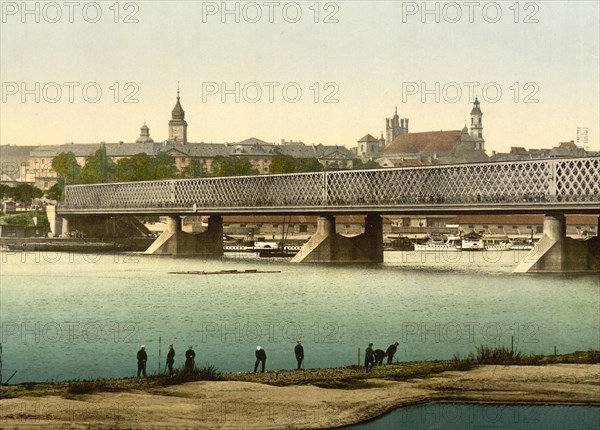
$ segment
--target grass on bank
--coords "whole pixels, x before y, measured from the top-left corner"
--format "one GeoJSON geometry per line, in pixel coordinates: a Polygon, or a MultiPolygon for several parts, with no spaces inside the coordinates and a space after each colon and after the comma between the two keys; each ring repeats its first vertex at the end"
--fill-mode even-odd
{"type": "Polygon", "coordinates": [[[381,379],[397,381],[428,377],[447,371],[467,371],[479,365],[526,365],[567,364],[600,364],[600,351],[575,352],[567,354],[546,356],[540,355],[528,355],[502,347],[491,348],[483,345],[478,347],[476,352],[463,357],[456,355],[450,360],[396,363],[390,365],[376,366],[367,374],[364,367],[355,365],[339,368],[323,368],[300,370],[280,370],[261,373],[244,372],[238,373],[220,373],[215,366],[209,364],[191,371],[177,369],[172,376],[164,373],[151,375],[146,378],[79,380],[51,383],[24,383],[0,387],[0,399],[14,398],[24,396],[43,396],[54,395],[69,398],[101,392],[150,391],[158,388],[196,381],[237,381],[261,383],[279,386],[302,385],[310,384],[324,388],[355,389],[373,387],[373,383],[366,380],[381,379]]]}

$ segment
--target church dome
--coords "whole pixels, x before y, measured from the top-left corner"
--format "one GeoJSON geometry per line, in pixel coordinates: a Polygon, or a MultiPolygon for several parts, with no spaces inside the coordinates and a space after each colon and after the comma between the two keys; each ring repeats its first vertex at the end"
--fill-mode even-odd
{"type": "Polygon", "coordinates": [[[180,103],[180,98],[178,95],[176,104],[172,111],[172,119],[178,119],[183,120],[185,117],[185,113],[180,103]]]}

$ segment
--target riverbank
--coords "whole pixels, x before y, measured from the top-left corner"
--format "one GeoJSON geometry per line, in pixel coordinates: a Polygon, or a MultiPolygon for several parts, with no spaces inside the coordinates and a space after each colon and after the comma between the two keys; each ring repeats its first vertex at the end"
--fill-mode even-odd
{"type": "Polygon", "coordinates": [[[3,428],[202,428],[241,429],[251,427],[269,429],[308,428],[329,428],[352,424],[372,419],[398,407],[429,402],[453,402],[600,405],[600,364],[584,364],[586,353],[551,358],[543,365],[471,365],[456,361],[405,363],[377,367],[368,375],[358,366],[335,369],[313,369],[301,371],[278,371],[255,374],[249,373],[207,374],[221,380],[192,382],[174,385],[164,385],[165,378],[130,379],[81,383],[70,382],[2,387],[1,423],[3,428]]]}

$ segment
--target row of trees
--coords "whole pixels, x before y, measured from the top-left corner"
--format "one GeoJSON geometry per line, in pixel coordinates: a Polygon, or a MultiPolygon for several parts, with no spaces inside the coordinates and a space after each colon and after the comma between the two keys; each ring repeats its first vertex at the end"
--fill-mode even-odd
{"type": "Polygon", "coordinates": [[[3,200],[7,199],[11,199],[15,201],[23,204],[29,207],[34,199],[41,198],[44,194],[42,190],[32,185],[24,183],[25,184],[20,184],[15,187],[11,187],[4,184],[0,184],[0,194],[3,200]]]}

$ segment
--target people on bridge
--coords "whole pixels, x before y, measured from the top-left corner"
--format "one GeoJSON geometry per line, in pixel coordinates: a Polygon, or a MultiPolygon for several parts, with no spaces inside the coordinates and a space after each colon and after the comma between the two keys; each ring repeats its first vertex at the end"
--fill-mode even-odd
{"type": "Polygon", "coordinates": [[[397,351],[397,348],[399,344],[398,342],[394,342],[396,343],[390,345],[387,349],[386,351],[387,359],[387,364],[391,364],[394,356],[397,351]]]}
{"type": "Polygon", "coordinates": [[[186,361],[185,362],[185,370],[188,371],[192,371],[194,368],[195,357],[196,355],[192,347],[191,344],[185,354],[186,361]]]}
{"type": "Polygon", "coordinates": [[[169,349],[167,354],[166,363],[169,372],[169,376],[173,374],[173,367],[174,363],[175,351],[173,347],[173,344],[169,344],[169,349]]]}
{"type": "Polygon", "coordinates": [[[297,370],[300,370],[304,357],[304,350],[302,344],[300,340],[298,340],[296,345],[294,349],[295,355],[297,362],[297,370]]]}
{"type": "Polygon", "coordinates": [[[264,373],[265,369],[266,360],[267,358],[265,350],[260,346],[257,346],[255,353],[256,361],[255,360],[254,372],[256,373],[258,368],[259,362],[260,364],[261,362],[262,366],[261,372],[264,373]]]}
{"type": "Polygon", "coordinates": [[[141,345],[140,349],[137,353],[137,360],[138,366],[137,377],[141,377],[140,376],[142,373],[145,378],[146,376],[146,372],[147,354],[145,350],[145,345],[141,345]]]}

